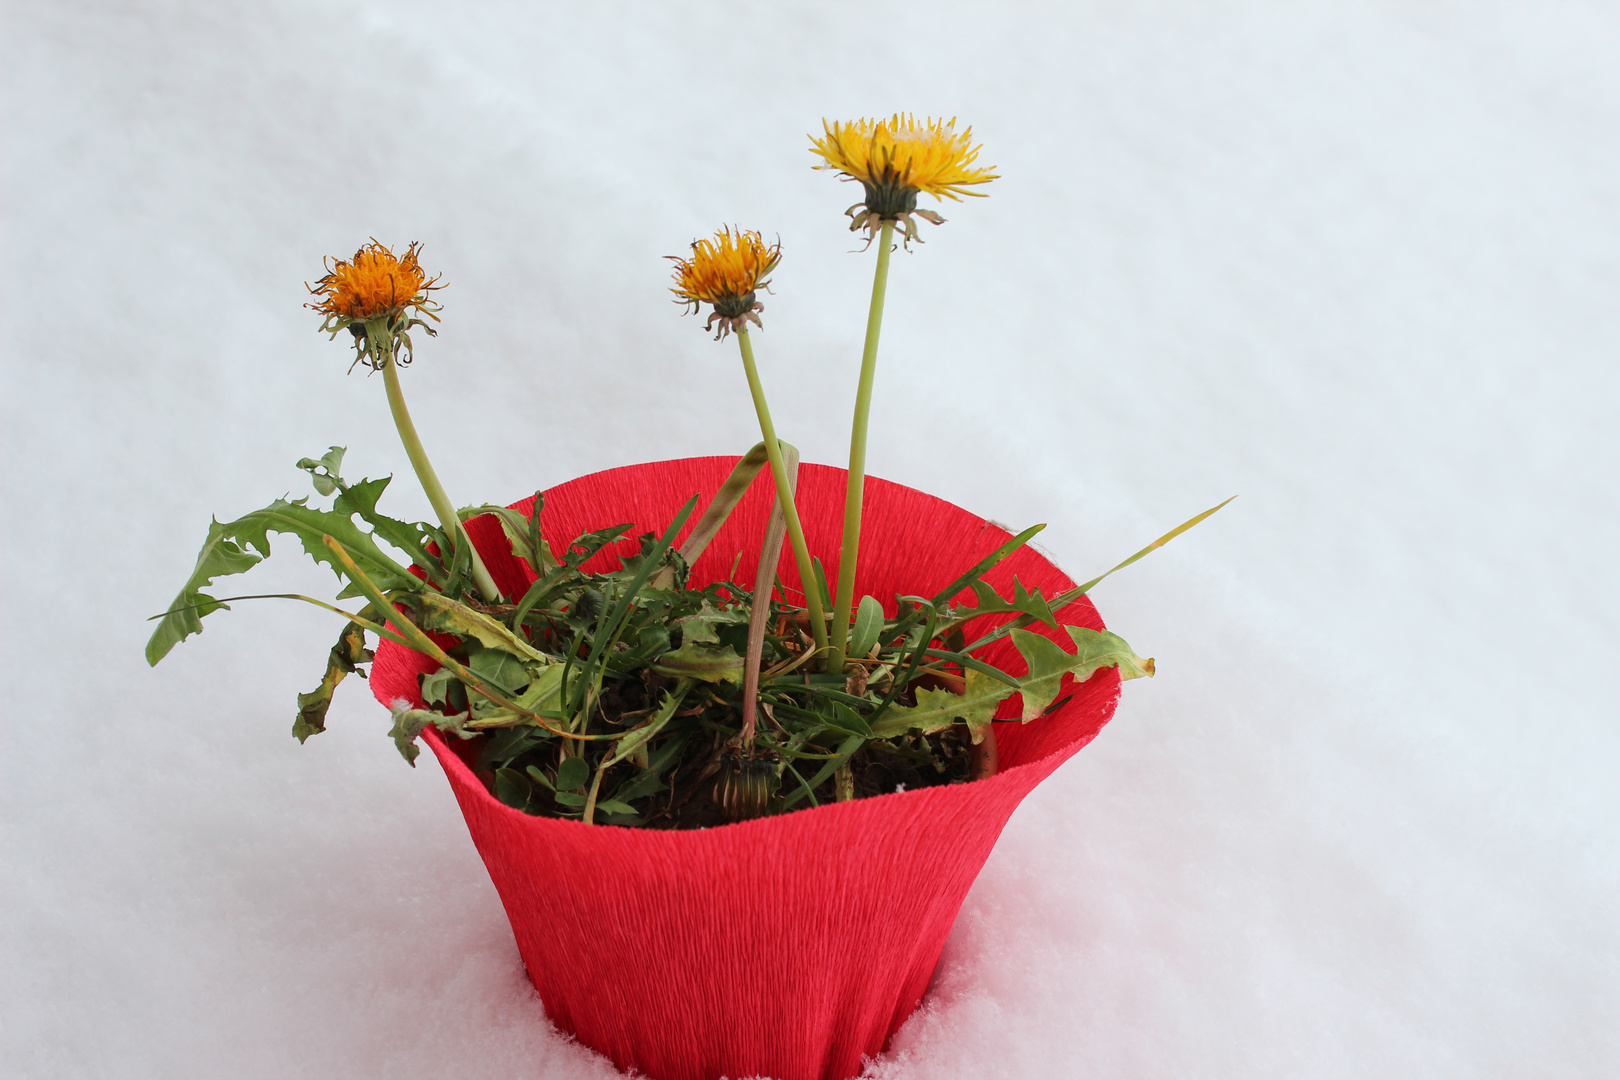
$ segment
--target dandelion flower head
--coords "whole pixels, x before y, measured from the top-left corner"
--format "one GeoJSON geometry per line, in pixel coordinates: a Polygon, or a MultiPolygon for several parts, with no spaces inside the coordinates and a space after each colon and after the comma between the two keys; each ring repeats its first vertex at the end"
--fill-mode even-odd
{"type": "Polygon", "coordinates": [[[981,147],[973,146],[971,127],[957,133],[954,120],[925,119],[921,124],[911,114],[896,114],[887,121],[863,119],[848,123],[824,123],[824,137],[811,136],[812,152],[824,160],[814,168],[836,170],[846,179],[861,182],[866,198],[845,212],[852,218],[851,231],[866,230],[870,238],[885,220],[900,223],[905,240],[919,239],[912,214],[940,225],[945,220],[933,211],[917,209],[918,193],[959,201],[963,195],[983,197],[986,193],[968,188],[999,178],[992,167],[975,167],[981,147]]]}
{"type": "Polygon", "coordinates": [[[691,257],[667,256],[676,264],[674,273],[676,302],[697,312],[704,303],[714,307],[705,329],[714,329],[717,321],[716,341],[730,332],[746,332],[748,322],[762,327],[758,314],[763,308],[756,295],[758,289],[768,287],[768,279],[781,259],[781,243],[767,244],[759,232],[723,227],[710,239],[693,241],[691,257]]]}
{"type": "Polygon", "coordinates": [[[373,239],[347,260],[326,259],[327,273],[308,289],[319,300],[305,305],[326,317],[320,329],[333,335],[346,328],[354,335],[359,360],[378,370],[391,359],[408,364],[411,354],[410,328],[421,325],[431,335],[436,332],[420,315],[438,322],[439,305],[428,294],[441,287],[438,276],[429,277],[418,262],[419,243],[411,243],[402,257],[396,257],[390,249],[373,239]]]}

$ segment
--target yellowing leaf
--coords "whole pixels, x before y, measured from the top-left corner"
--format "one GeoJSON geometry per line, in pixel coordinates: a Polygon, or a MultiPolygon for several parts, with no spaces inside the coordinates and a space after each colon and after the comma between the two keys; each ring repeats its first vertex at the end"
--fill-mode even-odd
{"type": "MultiPolygon", "coordinates": [[[[314,691],[298,694],[299,714],[291,732],[302,743],[311,735],[325,730],[325,720],[336,685],[342,681],[348,673],[358,671],[357,665],[369,662],[373,657],[371,651],[365,648],[365,631],[359,623],[349,622],[343,629],[336,643],[329,652],[327,667],[319,686],[314,691]]],[[[375,617],[374,609],[368,607],[360,612],[361,616],[369,619],[375,617]]]]}
{"type": "Polygon", "coordinates": [[[1057,696],[1063,675],[1072,674],[1077,681],[1083,681],[1102,668],[1118,665],[1122,679],[1153,675],[1153,660],[1138,657],[1123,639],[1107,631],[1098,631],[1081,627],[1065,626],[1077,649],[1075,654],[1066,653],[1055,641],[1026,630],[1016,629],[1011,630],[1012,640],[1029,665],[1029,673],[1020,680],[1023,703],[1022,721],[1027,722],[1043,714],[1057,696]]]}
{"type": "Polygon", "coordinates": [[[474,638],[487,648],[498,649],[537,663],[550,664],[557,662],[520,639],[509,629],[491,617],[430,589],[416,594],[412,599],[421,607],[424,629],[474,638]]]}

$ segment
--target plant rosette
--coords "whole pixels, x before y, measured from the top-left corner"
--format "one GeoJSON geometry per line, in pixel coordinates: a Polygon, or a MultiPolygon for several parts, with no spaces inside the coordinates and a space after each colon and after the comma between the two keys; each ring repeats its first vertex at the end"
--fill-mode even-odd
{"type": "Polygon", "coordinates": [[[326,333],[351,335],[355,366],[379,375],[396,430],[436,521],[402,522],[378,508],[391,478],[345,480],[342,448],[297,462],[327,505],[286,497],[229,522],[212,522],[189,579],[158,621],[145,653],[153,665],[233,601],[277,597],[307,602],[344,618],[318,686],[299,696],[293,734],[302,741],[323,731],[333,693],[351,672],[366,676],[395,721],[389,735],[408,762],[424,740],[440,760],[510,918],[527,969],[552,1020],[620,1065],[661,1080],[769,1074],[782,1080],[844,1080],[881,1049],[921,999],[963,898],[1016,804],[1111,718],[1122,679],[1153,675],[1155,665],[1101,625],[1089,589],[1220,509],[1204,511],[1096,578],[1077,586],[1027,544],[1044,525],[1014,534],[936,498],[866,476],[867,432],[891,253],[944,218],[916,205],[919,194],[959,201],[993,179],[967,129],[901,115],[825,126],[811,152],[864,194],[846,213],[877,250],[846,470],[806,464],[775,429],[751,338],[783,250],[754,231],[725,227],[673,260],[675,301],[710,314],[704,328],[735,342],[762,439],[747,455],[633,465],[568,482],[510,506],[456,507],[438,478],[406,404],[399,370],[414,358],[413,330],[433,336],[441,282],[421,267],[416,243],[401,255],[373,240],[309,287],[326,333]],[[338,604],[292,593],[216,598],[214,581],[249,570],[271,554],[271,533],[292,537],[339,578],[338,604]]]}
{"type": "MultiPolygon", "coordinates": [[[[525,813],[501,802],[475,774],[477,745],[431,729],[424,736],[441,762],[512,925],[528,973],[552,1022],[620,1066],[662,1080],[691,1080],[760,1075],[786,1080],[845,1080],[881,1049],[921,1001],[961,904],[1013,810],[1036,785],[1093,738],[1112,715],[1121,689],[1117,669],[1108,666],[1080,683],[1063,676],[1054,708],[1026,726],[1015,697],[997,709],[998,770],[989,779],[903,791],[701,830],[661,830],[597,826],[525,813]]],[[[867,530],[859,588],[869,596],[932,594],[1011,538],[1006,531],[940,499],[873,478],[866,488],[867,530]]],[[[545,536],[553,547],[609,519],[656,530],[678,513],[690,493],[719,489],[737,458],[696,458],[611,469],[545,491],[545,536]]],[[[693,585],[753,573],[772,501],[765,484],[754,485],[691,569],[693,585]]],[[[845,471],[805,465],[796,494],[812,551],[835,554],[845,471]]],[[[372,690],[380,702],[421,704],[419,684],[440,666],[422,653],[385,643],[372,666],[372,690]]],[[[1023,546],[986,575],[989,584],[1011,593],[1013,579],[1055,596],[1074,584],[1038,553],[1023,546]]],[[[534,576],[492,517],[467,522],[497,583],[534,576]]],[[[1016,675],[1027,673],[1010,641],[986,653],[1016,675]]],[[[1068,621],[1103,630],[1094,607],[1085,599],[1067,610],[1068,621]]],[[[623,542],[596,559],[635,555],[636,544],[623,542]]],[[[790,557],[777,569],[789,591],[797,586],[790,557]]],[[[1039,625],[1039,635],[1074,648],[1065,634],[1039,625]]]]}

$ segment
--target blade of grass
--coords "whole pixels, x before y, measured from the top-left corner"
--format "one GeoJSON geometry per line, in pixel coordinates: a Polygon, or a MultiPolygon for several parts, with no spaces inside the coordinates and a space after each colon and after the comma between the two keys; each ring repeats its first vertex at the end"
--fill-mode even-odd
{"type": "MultiPolygon", "coordinates": [[[[379,636],[400,645],[409,646],[403,637],[388,629],[331,604],[300,594],[250,594],[223,598],[211,602],[221,605],[237,601],[253,599],[287,599],[301,601],[343,616],[350,621],[379,636]]],[[[145,621],[156,621],[176,612],[196,608],[204,605],[191,605],[172,609],[167,612],[150,617],[145,621]]]]}
{"type": "Polygon", "coordinates": [[[937,605],[946,604],[964,588],[1025,544],[1045,528],[1046,524],[1037,524],[1026,529],[1010,539],[964,573],[949,585],[936,594],[932,601],[937,605]]]}
{"type": "MultiPolygon", "coordinates": [[[[1234,496],[1184,522],[1104,573],[1073,589],[1064,592],[1053,598],[1049,605],[1051,611],[1055,614],[1075,602],[1097,584],[1119,570],[1137,561],[1208,518],[1234,500],[1234,496]]],[[[1014,629],[1026,628],[1036,620],[1025,614],[1001,626],[964,647],[961,652],[970,653],[1007,635],[1014,629]]]]}
{"type": "MultiPolygon", "coordinates": [[[[769,460],[766,444],[762,441],[750,449],[737,463],[678,550],[678,553],[689,566],[703,553],[762,469],[767,465],[769,460]]],[[[674,567],[663,567],[652,580],[653,587],[667,590],[674,582],[674,567]]]]}

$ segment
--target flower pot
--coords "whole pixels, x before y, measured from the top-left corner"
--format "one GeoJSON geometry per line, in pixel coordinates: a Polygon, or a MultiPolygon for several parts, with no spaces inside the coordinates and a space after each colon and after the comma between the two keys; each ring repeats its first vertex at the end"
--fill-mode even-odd
{"type": "MultiPolygon", "coordinates": [[[[603,826],[526,815],[495,800],[467,767],[471,749],[425,735],[442,764],[509,917],[528,973],[552,1022],[620,1065],[659,1080],[768,1076],[784,1080],[844,1080],[861,1072],[863,1057],[876,1055],[921,1001],[963,899],[1016,805],[1044,778],[1089,741],[1111,717],[1119,692],[1118,673],[1109,668],[1083,684],[1063,687],[1056,710],[1029,724],[998,722],[999,772],[972,783],[901,792],[709,829],[677,832],[603,826]]],[[[857,596],[870,593],[893,608],[895,593],[931,595],[1008,538],[1009,533],[944,501],[895,484],[868,479],[857,596]]],[[[542,528],[554,551],[589,529],[633,521],[637,532],[663,529],[691,494],[713,495],[738,459],[715,456],[616,468],[547,490],[542,528]]],[[[772,493],[768,479],[756,483],[693,569],[693,581],[753,580],[772,493]]],[[[836,566],[845,474],[838,469],[805,464],[799,474],[798,501],[811,551],[836,566]]],[[[423,655],[384,642],[372,668],[377,699],[419,701],[418,676],[436,666],[423,655]]],[[[1028,546],[993,569],[987,580],[1009,596],[1013,577],[1052,596],[1073,583],[1028,546]]],[[[530,575],[510,556],[497,523],[486,517],[468,529],[502,589],[520,593],[530,575]]],[[[1018,674],[1025,671],[1017,652],[1004,641],[984,657],[1018,674]]],[[[1067,621],[1103,628],[1086,600],[1068,610],[1067,621]]],[[[791,556],[784,554],[779,573],[789,590],[799,587],[791,556]]],[[[626,539],[616,552],[633,554],[635,543],[626,539]]],[[[1016,695],[1002,714],[1016,715],[1016,695]]],[[[618,565],[604,552],[600,568],[618,565]]]]}

